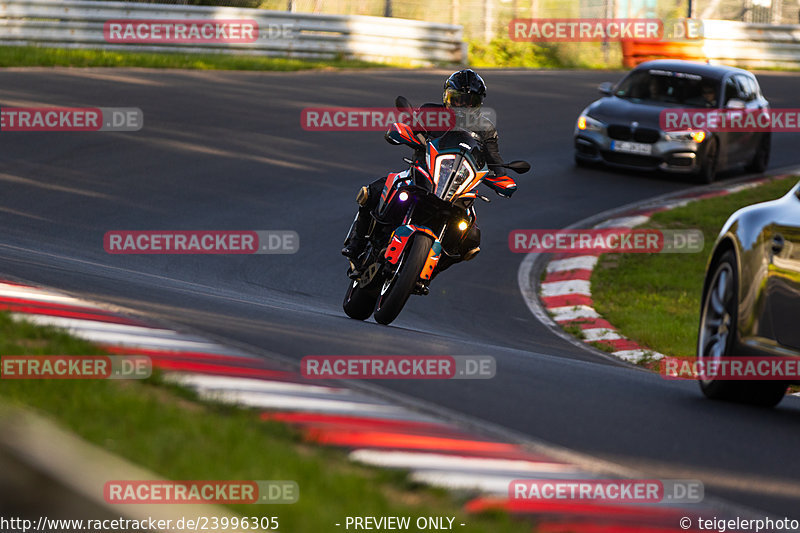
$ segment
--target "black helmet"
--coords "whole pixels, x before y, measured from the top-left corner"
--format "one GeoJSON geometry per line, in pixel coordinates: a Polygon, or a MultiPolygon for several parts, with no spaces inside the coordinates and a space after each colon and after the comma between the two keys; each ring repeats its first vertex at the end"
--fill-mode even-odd
{"type": "Polygon", "coordinates": [[[471,69],[463,69],[452,74],[446,81],[444,85],[443,100],[443,104],[448,107],[480,107],[486,95],[486,85],[481,77],[471,69]]]}

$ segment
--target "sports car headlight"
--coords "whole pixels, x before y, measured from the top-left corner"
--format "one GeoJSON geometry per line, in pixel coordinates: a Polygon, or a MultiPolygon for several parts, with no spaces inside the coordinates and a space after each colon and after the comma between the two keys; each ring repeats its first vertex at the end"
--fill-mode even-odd
{"type": "Polygon", "coordinates": [[[578,129],[582,131],[601,131],[605,125],[603,123],[584,114],[579,117],[577,124],[578,129]]]}
{"type": "Polygon", "coordinates": [[[665,134],[665,139],[669,141],[689,142],[693,141],[698,144],[703,142],[706,137],[706,131],[697,131],[691,130],[689,131],[669,132],[665,134]]]}

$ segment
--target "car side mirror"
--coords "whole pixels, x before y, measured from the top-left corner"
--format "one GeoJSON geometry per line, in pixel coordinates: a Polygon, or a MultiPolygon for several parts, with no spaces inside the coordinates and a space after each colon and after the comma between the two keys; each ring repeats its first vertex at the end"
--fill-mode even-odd
{"type": "Polygon", "coordinates": [[[611,96],[613,93],[613,84],[610,82],[603,82],[598,86],[598,90],[602,95],[607,96],[611,96]]]}
{"type": "Polygon", "coordinates": [[[745,109],[746,105],[744,101],[736,98],[732,98],[726,103],[725,108],[727,109],[736,110],[740,110],[745,109]]]}

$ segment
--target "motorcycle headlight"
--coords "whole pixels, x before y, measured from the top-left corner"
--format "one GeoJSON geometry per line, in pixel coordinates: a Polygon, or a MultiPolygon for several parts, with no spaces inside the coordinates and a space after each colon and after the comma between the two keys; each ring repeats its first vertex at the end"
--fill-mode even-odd
{"type": "Polygon", "coordinates": [[[706,131],[679,131],[677,132],[669,132],[665,134],[665,139],[669,141],[673,141],[688,142],[693,141],[698,144],[703,142],[706,137],[706,131]]]}
{"type": "Polygon", "coordinates": [[[437,185],[442,182],[447,181],[452,173],[455,163],[456,156],[451,154],[437,157],[434,172],[434,181],[437,185]]]}
{"type": "Polygon", "coordinates": [[[582,131],[601,131],[605,125],[603,123],[584,114],[579,117],[577,124],[578,129],[582,131]]]}
{"type": "Polygon", "coordinates": [[[434,180],[436,184],[436,195],[445,200],[449,201],[475,176],[475,172],[467,160],[463,159],[457,171],[454,171],[456,156],[452,154],[447,154],[437,158],[434,175],[434,180]]]}

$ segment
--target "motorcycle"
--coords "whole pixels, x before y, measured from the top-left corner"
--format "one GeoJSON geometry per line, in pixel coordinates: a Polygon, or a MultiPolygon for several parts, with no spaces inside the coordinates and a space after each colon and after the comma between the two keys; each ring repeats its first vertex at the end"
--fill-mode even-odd
{"type": "MultiPolygon", "coordinates": [[[[351,279],[343,304],[344,311],[351,318],[365,320],[372,314],[378,323],[388,325],[398,316],[411,294],[427,294],[430,281],[440,271],[455,263],[472,259],[479,249],[471,243],[477,234],[475,204],[477,199],[487,202],[491,201],[474,189],[493,172],[487,165],[480,142],[467,130],[454,127],[437,137],[414,131],[406,123],[392,123],[384,138],[391,144],[412,147],[417,157],[403,159],[410,167],[402,172],[389,174],[378,205],[373,211],[365,249],[356,259],[350,261],[348,275],[351,279]]],[[[530,164],[525,161],[513,161],[501,166],[521,174],[530,170],[530,164]]],[[[413,107],[403,96],[396,99],[396,108],[412,117],[413,107]]]]}

